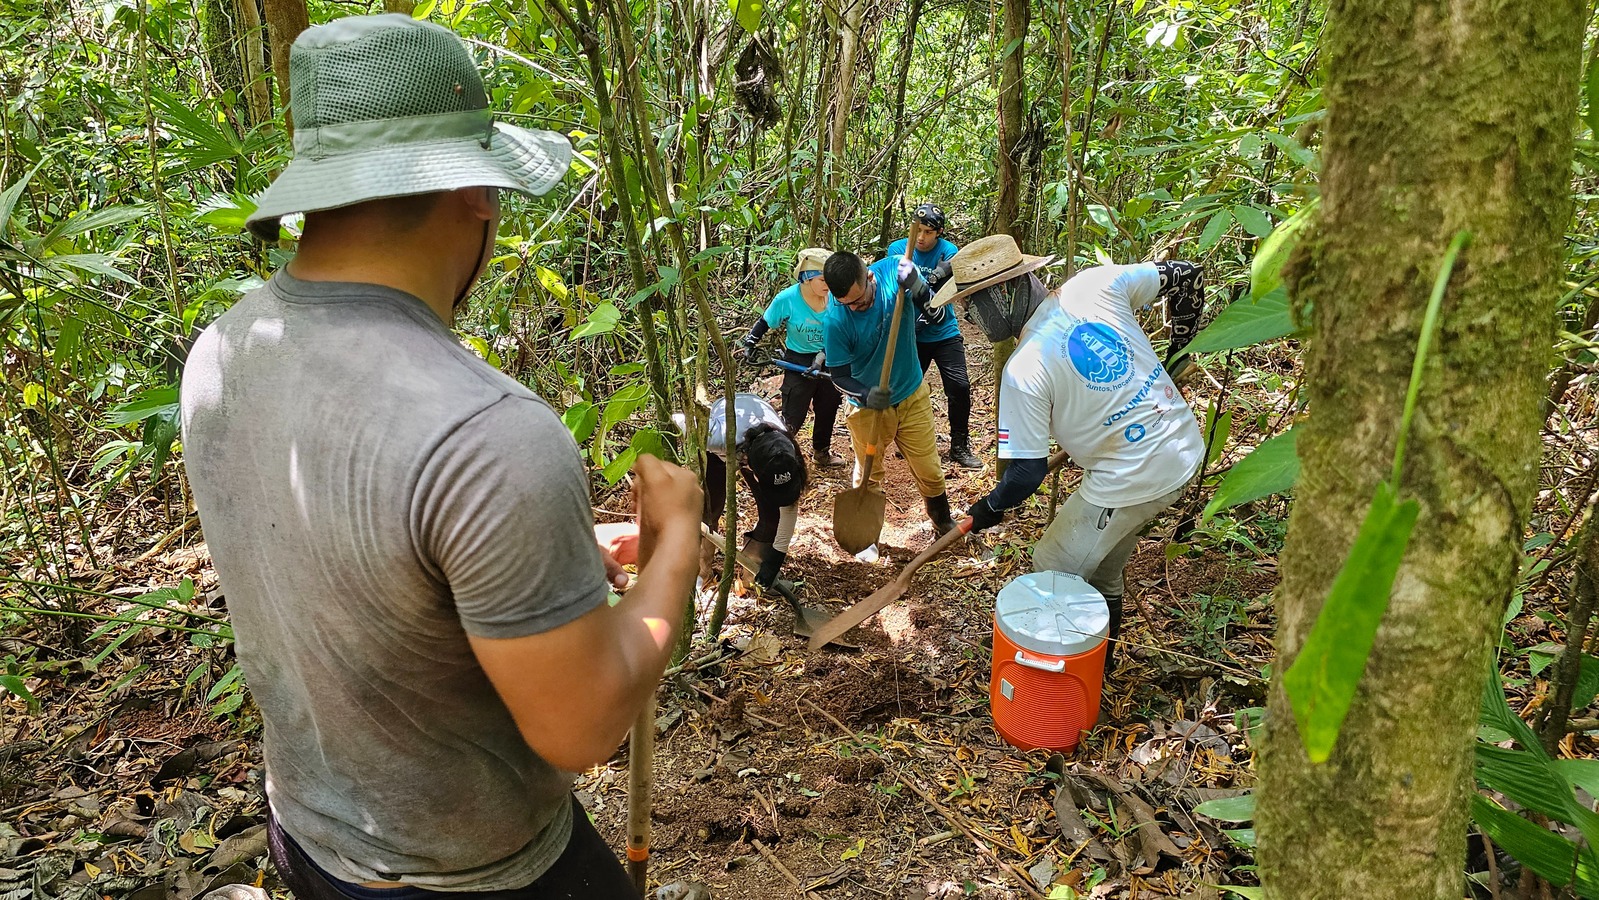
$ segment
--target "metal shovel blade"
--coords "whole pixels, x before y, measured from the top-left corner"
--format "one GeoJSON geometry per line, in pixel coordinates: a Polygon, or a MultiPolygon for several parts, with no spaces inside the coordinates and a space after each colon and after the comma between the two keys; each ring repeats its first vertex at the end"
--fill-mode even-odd
{"type": "Polygon", "coordinates": [[[844,491],[834,497],[833,522],[835,539],[841,548],[851,555],[857,554],[876,543],[880,536],[885,517],[886,499],[883,495],[872,492],[864,482],[862,486],[844,491]]]}

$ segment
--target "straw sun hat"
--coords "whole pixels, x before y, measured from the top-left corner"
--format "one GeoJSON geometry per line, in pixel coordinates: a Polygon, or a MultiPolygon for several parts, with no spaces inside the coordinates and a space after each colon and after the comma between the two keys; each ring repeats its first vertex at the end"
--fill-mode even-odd
{"type": "Polygon", "coordinates": [[[275,241],[284,215],[337,208],[371,200],[474,187],[498,187],[540,196],[552,188],[568,170],[572,151],[566,136],[494,122],[480,75],[463,42],[450,30],[397,13],[341,19],[303,31],[289,50],[294,159],[256,200],[257,208],[246,220],[250,230],[265,241],[275,241]]]}
{"type": "Polygon", "coordinates": [[[793,277],[797,279],[804,271],[821,271],[827,260],[832,254],[831,250],[813,247],[801,250],[798,255],[792,273],[793,277]]]}
{"type": "Polygon", "coordinates": [[[1013,237],[999,233],[976,240],[960,250],[951,259],[951,276],[941,287],[931,302],[932,307],[941,307],[976,290],[1029,273],[1052,262],[1053,256],[1041,257],[1021,253],[1013,237]]]}

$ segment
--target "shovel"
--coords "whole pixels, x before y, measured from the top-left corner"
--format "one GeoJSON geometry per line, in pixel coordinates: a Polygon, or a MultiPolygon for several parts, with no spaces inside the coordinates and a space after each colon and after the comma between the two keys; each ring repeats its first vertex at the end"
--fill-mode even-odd
{"type": "MultiPolygon", "coordinates": [[[[848,608],[837,616],[814,630],[808,645],[809,650],[814,651],[838,638],[902,596],[919,568],[970,532],[972,524],[971,517],[963,517],[956,528],[945,534],[907,564],[893,580],[865,599],[848,608]]],[[[1049,471],[1054,471],[1067,461],[1069,454],[1062,449],[1049,459],[1049,471]]]]}
{"type": "MultiPolygon", "coordinates": [[[[835,497],[833,512],[834,535],[838,545],[851,555],[860,553],[878,541],[884,520],[886,499],[883,494],[872,492],[869,488],[875,465],[884,448],[881,440],[875,439],[867,444],[861,480],[858,486],[842,492],[835,497]]],[[[889,391],[891,373],[903,312],[904,290],[901,285],[896,292],[888,339],[879,384],[880,390],[889,391]]],[[[909,260],[915,247],[920,226],[913,222],[907,241],[904,259],[909,260]]]]}
{"type": "MultiPolygon", "coordinates": [[[[828,613],[822,609],[804,606],[799,599],[792,583],[783,579],[775,579],[771,589],[786,600],[794,615],[794,633],[801,637],[810,638],[816,629],[829,621],[828,613]]],[[[705,528],[701,540],[717,552],[721,552],[725,546],[722,536],[705,528]]],[[[743,551],[736,553],[737,563],[752,575],[758,571],[759,563],[743,551]]],[[[836,640],[835,645],[858,650],[858,645],[836,640]]]]}

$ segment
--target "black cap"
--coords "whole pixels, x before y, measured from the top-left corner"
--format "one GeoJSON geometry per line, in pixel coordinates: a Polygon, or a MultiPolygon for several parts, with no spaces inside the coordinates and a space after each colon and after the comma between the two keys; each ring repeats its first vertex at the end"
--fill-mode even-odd
{"type": "Polygon", "coordinates": [[[931,203],[923,203],[917,207],[913,215],[913,221],[940,232],[944,230],[947,221],[944,213],[941,208],[931,203]]]}

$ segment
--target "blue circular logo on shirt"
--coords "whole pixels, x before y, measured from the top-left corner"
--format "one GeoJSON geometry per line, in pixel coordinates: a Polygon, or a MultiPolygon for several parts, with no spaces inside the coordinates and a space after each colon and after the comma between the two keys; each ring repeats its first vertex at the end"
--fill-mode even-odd
{"type": "Polygon", "coordinates": [[[1124,436],[1127,441],[1134,444],[1144,438],[1146,432],[1145,427],[1141,424],[1133,423],[1124,430],[1124,436]]]}
{"type": "Polygon", "coordinates": [[[1086,322],[1075,327],[1067,339],[1067,353],[1074,367],[1091,389],[1104,391],[1117,388],[1127,383],[1132,375],[1131,353],[1125,340],[1110,326],[1097,322],[1086,322]]]}

